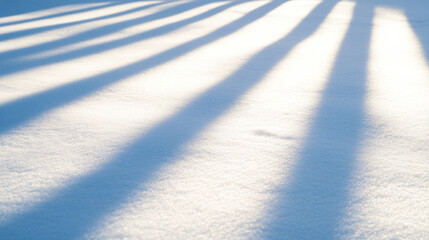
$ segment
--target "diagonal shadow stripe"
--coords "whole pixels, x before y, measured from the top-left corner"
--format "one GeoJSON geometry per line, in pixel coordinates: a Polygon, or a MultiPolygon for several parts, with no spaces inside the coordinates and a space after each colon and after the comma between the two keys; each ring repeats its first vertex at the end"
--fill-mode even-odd
{"type": "Polygon", "coordinates": [[[0,121],[0,134],[10,130],[17,126],[42,114],[53,109],[80,99],[124,79],[170,61],[174,59],[217,40],[232,34],[247,25],[259,19],[283,3],[285,1],[272,1],[248,13],[242,17],[206,35],[163,52],[154,56],[114,70],[67,84],[20,99],[0,106],[0,116],[4,116],[0,121]]]}
{"type": "MultiPolygon", "coordinates": [[[[109,1],[103,0],[76,0],[72,1],[68,0],[44,0],[40,1],[28,0],[15,0],[11,1],[0,1],[0,18],[9,17],[24,14],[31,14],[38,11],[52,10],[52,9],[65,6],[77,4],[94,4],[98,3],[105,4],[122,4],[126,2],[132,2],[140,0],[113,0],[109,1]]],[[[60,14],[64,14],[68,15],[70,11],[72,15],[74,11],[78,11],[83,10],[86,8],[78,10],[72,10],[64,13],[57,13],[60,14]]],[[[157,0],[160,1],[175,1],[173,0],[157,0]]],[[[19,21],[13,21],[18,23],[19,21]]],[[[57,16],[57,14],[52,14],[57,16]]]]}
{"type": "Polygon", "coordinates": [[[4,65],[4,70],[0,72],[0,76],[3,76],[26,70],[32,69],[43,66],[54,64],[84,57],[96,54],[113,49],[126,46],[141,41],[146,40],[172,32],[198,21],[204,20],[230,8],[237,5],[245,2],[249,0],[237,0],[209,10],[195,16],[154,29],[150,30],[128,37],[99,44],[93,46],[85,47],[75,50],[54,56],[40,59],[24,61],[10,62],[4,65]]]}
{"type": "Polygon", "coordinates": [[[64,16],[70,15],[92,11],[110,7],[130,2],[134,1],[132,0],[128,1],[121,1],[109,3],[81,9],[68,11],[59,13],[52,14],[44,16],[27,19],[8,22],[4,23],[0,23],[0,27],[2,27],[21,24],[23,23],[27,23],[42,20],[51,19],[64,16]]]}
{"type": "Polygon", "coordinates": [[[53,25],[34,28],[5,33],[0,35],[0,41],[4,41],[12,39],[15,39],[44,32],[63,28],[77,25],[92,22],[98,21],[125,15],[137,12],[148,9],[152,7],[159,6],[169,2],[159,2],[157,3],[151,4],[133,8],[133,9],[126,10],[115,13],[110,14],[103,16],[82,20],[71,22],[53,25]]]}
{"type": "MultiPolygon", "coordinates": [[[[136,188],[149,181],[153,173],[159,169],[162,165],[167,164],[180,155],[184,146],[235,104],[239,98],[259,82],[263,80],[264,76],[274,67],[298,44],[316,30],[320,23],[310,20],[314,16],[326,15],[335,4],[335,1],[325,1],[313,9],[305,19],[283,38],[265,48],[255,55],[244,65],[221,82],[196,98],[176,114],[161,122],[139,138],[125,150],[101,168],[87,176],[81,178],[46,202],[40,205],[29,212],[16,217],[0,228],[0,236],[12,236],[12,239],[24,239],[29,236],[37,236],[43,239],[58,235],[60,239],[69,239],[81,236],[89,231],[101,217],[117,209],[136,188]],[[250,75],[247,69],[256,69],[250,75]]],[[[283,3],[275,1],[268,4],[269,8],[264,11],[268,11],[283,3]]]]}
{"type": "Polygon", "coordinates": [[[217,1],[218,0],[208,0],[206,1],[194,0],[192,1],[183,3],[152,14],[141,17],[123,21],[83,32],[64,38],[27,47],[4,52],[0,53],[0,62],[4,61],[6,62],[15,59],[33,54],[44,52],[73,44],[75,43],[87,41],[108,35],[131,27],[137,25],[173,16],[217,1]]]}
{"type": "Polygon", "coordinates": [[[354,167],[364,129],[364,105],[366,89],[367,67],[373,10],[371,4],[362,4],[357,1],[349,28],[340,49],[329,80],[327,84],[303,146],[297,161],[291,182],[279,190],[278,203],[272,207],[273,211],[272,218],[263,231],[263,237],[269,239],[335,239],[340,238],[338,228],[348,202],[348,189],[349,179],[354,167]]]}

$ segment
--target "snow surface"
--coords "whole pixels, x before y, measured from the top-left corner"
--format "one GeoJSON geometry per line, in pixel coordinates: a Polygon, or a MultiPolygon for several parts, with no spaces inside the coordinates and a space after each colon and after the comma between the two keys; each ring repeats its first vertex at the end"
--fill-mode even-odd
{"type": "Polygon", "coordinates": [[[136,1],[67,0],[0,0],[0,239],[429,239],[429,1],[423,0],[175,0],[136,1]]]}

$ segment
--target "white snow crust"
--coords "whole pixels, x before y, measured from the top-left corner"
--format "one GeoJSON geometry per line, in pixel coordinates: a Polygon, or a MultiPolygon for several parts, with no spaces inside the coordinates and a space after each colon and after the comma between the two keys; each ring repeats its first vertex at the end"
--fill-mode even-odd
{"type": "Polygon", "coordinates": [[[0,1],[0,239],[429,239],[429,1],[421,0],[125,0],[39,0],[0,1]]]}

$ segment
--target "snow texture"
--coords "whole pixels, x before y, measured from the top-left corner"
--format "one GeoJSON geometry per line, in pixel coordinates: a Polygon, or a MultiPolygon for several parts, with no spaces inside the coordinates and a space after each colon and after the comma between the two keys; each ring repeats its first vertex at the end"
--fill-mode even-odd
{"type": "Polygon", "coordinates": [[[211,0],[38,0],[0,0],[0,239],[429,239],[429,0],[211,0]]]}

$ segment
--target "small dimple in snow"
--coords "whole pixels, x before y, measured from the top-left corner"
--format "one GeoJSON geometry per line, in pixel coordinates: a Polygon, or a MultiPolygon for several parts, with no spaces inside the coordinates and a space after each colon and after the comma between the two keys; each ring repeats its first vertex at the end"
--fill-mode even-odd
{"type": "Polygon", "coordinates": [[[254,133],[259,136],[262,136],[276,138],[284,140],[296,140],[296,138],[288,136],[282,136],[275,133],[270,132],[262,130],[258,130],[254,131],[254,133]]]}

